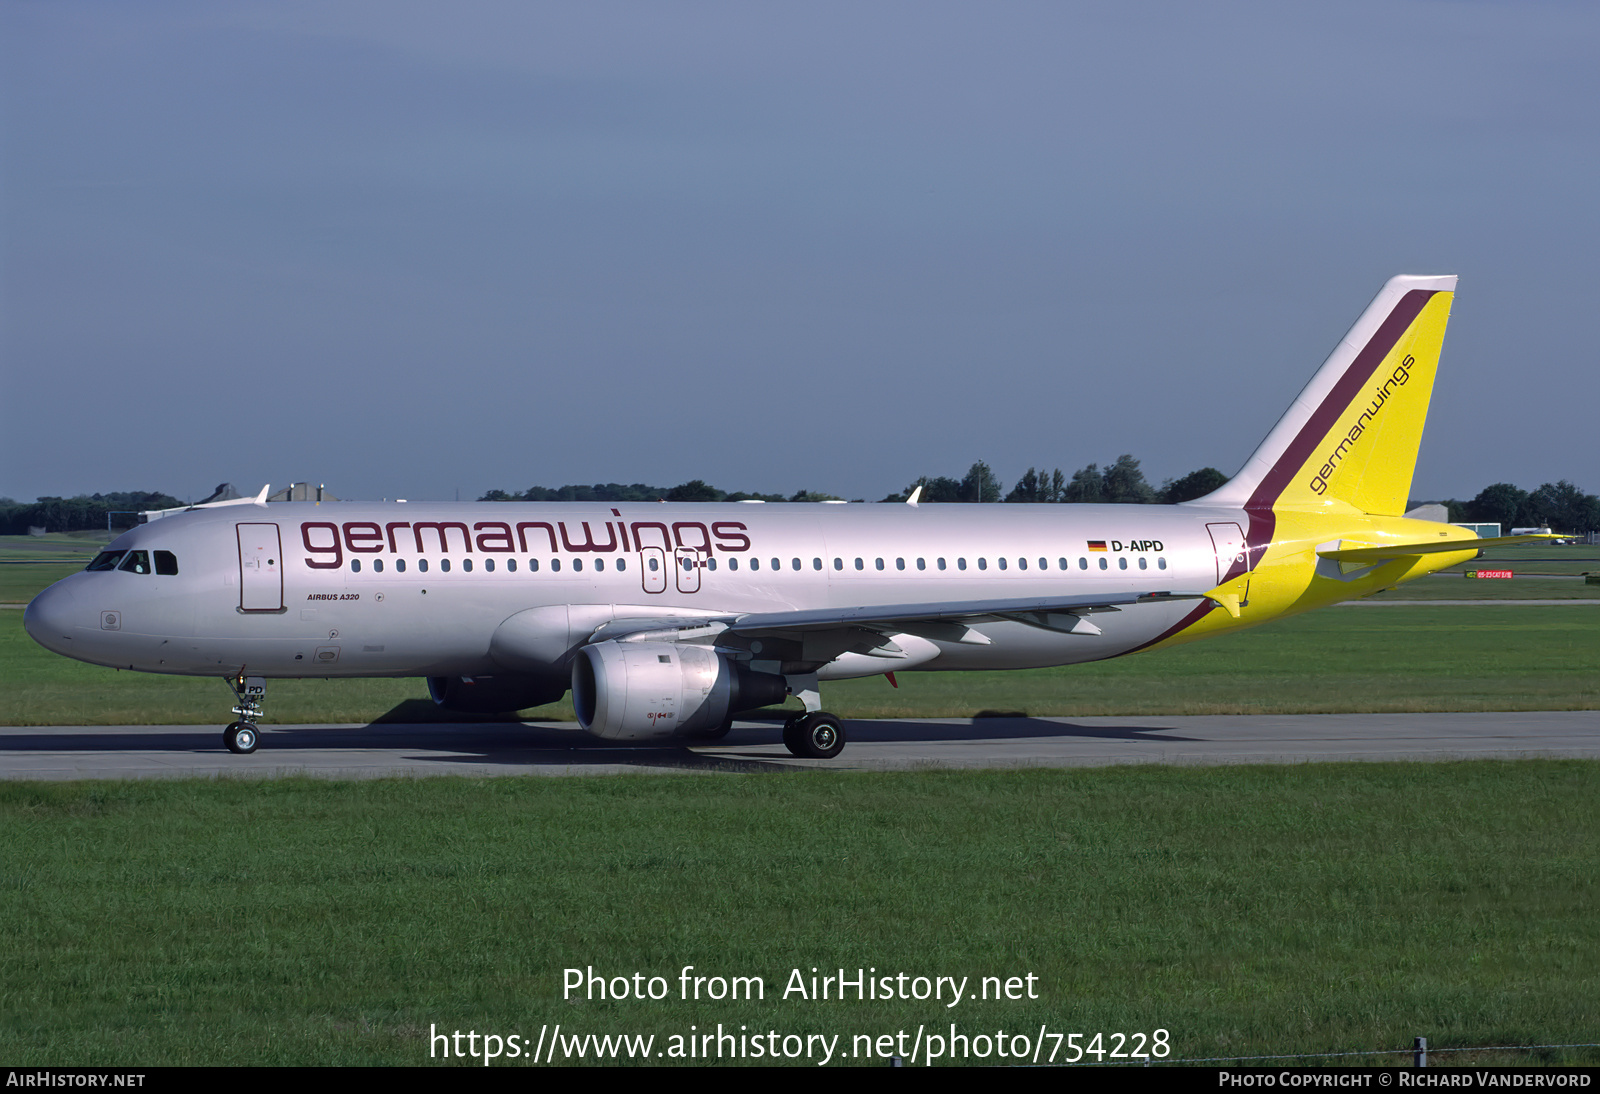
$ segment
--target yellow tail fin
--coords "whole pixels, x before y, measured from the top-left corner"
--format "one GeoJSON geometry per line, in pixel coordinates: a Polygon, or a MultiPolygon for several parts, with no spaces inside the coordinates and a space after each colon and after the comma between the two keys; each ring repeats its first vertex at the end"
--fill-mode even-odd
{"type": "Polygon", "coordinates": [[[1196,503],[1255,509],[1325,509],[1344,504],[1370,514],[1401,515],[1405,511],[1456,282],[1455,276],[1433,277],[1400,276],[1390,279],[1237,476],[1222,488],[1196,503]]]}

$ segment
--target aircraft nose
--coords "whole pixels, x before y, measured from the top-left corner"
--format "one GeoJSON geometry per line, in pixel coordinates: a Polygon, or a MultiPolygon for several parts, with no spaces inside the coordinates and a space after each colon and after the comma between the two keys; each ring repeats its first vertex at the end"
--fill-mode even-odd
{"type": "Polygon", "coordinates": [[[74,643],[73,634],[77,628],[84,625],[83,612],[77,590],[68,583],[62,582],[45,589],[30,602],[24,612],[24,629],[37,643],[53,652],[71,656],[74,643]]]}

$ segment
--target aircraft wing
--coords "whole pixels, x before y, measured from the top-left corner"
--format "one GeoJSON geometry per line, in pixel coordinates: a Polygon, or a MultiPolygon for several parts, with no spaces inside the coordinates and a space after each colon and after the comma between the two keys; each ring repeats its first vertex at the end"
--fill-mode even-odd
{"type": "Polygon", "coordinates": [[[1123,593],[1060,597],[1006,598],[777,611],[735,615],[638,618],[621,618],[605,623],[590,636],[589,642],[622,639],[702,640],[721,633],[746,636],[812,633],[853,629],[889,633],[904,632],[935,640],[987,645],[991,640],[970,628],[975,623],[1010,621],[1067,633],[1098,634],[1099,629],[1085,618],[1095,613],[1116,611],[1133,604],[1206,599],[1209,594],[1197,592],[1139,591],[1123,593]]]}
{"type": "Polygon", "coordinates": [[[1529,534],[1516,536],[1483,538],[1471,540],[1440,540],[1376,546],[1360,546],[1344,547],[1342,540],[1338,548],[1318,549],[1317,556],[1339,562],[1367,563],[1439,553],[1450,553],[1480,550],[1487,547],[1496,547],[1562,539],[1568,537],[1552,534],[1529,534]]]}
{"type": "Polygon", "coordinates": [[[1100,633],[1084,617],[1093,613],[1117,611],[1131,604],[1205,599],[1206,592],[1135,591],[1126,593],[1089,595],[1074,597],[1015,598],[827,608],[747,614],[736,618],[727,628],[735,634],[818,631],[850,627],[887,632],[902,631],[933,639],[987,644],[989,639],[968,629],[972,624],[1010,620],[1045,629],[1074,633],[1100,633]]]}

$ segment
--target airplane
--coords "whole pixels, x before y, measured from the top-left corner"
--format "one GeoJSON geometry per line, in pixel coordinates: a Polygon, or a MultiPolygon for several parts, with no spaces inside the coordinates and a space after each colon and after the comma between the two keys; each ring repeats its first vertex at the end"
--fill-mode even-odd
{"type": "Polygon", "coordinates": [[[458,712],[510,712],[554,703],[570,690],[579,726],[602,739],[699,742],[726,734],[736,714],[798,699],[782,740],[796,757],[837,757],[847,741],[843,721],[821,708],[822,682],[903,672],[1020,669],[1095,661],[1207,638],[1375,592],[1473,558],[1482,547],[1541,537],[1480,538],[1465,528],[1403,517],[1457,277],[1400,275],[1387,282],[1236,476],[1208,496],[1176,505],[1012,505],[904,504],[620,503],[270,503],[261,496],[165,516],[121,534],[85,568],[44,590],[25,610],[25,629],[45,649],[92,664],[155,673],[222,676],[237,698],[223,744],[236,754],[255,751],[269,678],[425,677],[434,702],[458,712]]]}

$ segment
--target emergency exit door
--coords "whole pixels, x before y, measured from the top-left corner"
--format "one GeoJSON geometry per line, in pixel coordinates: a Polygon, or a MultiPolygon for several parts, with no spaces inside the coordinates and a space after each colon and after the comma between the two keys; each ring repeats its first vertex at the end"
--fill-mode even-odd
{"type": "Polygon", "coordinates": [[[239,550],[240,582],[240,609],[244,611],[283,611],[283,564],[279,526],[274,523],[241,523],[236,526],[239,550]]]}

